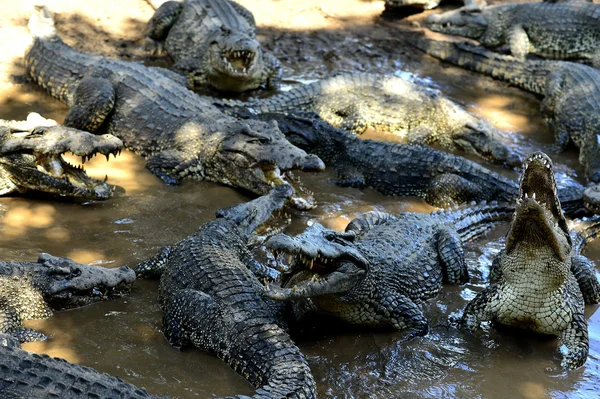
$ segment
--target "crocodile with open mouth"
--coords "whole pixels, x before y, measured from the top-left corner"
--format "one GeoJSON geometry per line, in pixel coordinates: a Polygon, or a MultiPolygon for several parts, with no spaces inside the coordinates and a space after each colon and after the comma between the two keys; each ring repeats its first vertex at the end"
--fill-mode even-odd
{"type": "Polygon", "coordinates": [[[281,208],[292,192],[289,186],[278,186],[268,194],[249,202],[217,211],[217,219],[205,224],[194,234],[135,267],[136,273],[141,276],[160,276],[159,299],[163,314],[164,334],[172,345],[179,347],[192,345],[215,353],[258,389],[252,398],[261,399],[307,399],[316,398],[315,382],[303,355],[282,327],[281,304],[266,297],[262,285],[250,270],[256,262],[248,249],[249,240],[257,228],[267,222],[274,211],[281,208]]]}
{"type": "Polygon", "coordinates": [[[148,36],[151,40],[164,41],[167,52],[175,62],[174,69],[187,74],[189,87],[207,85],[220,91],[239,92],[255,89],[263,85],[269,88],[277,86],[281,76],[281,67],[279,61],[269,53],[265,52],[256,38],[256,26],[252,13],[241,5],[231,0],[187,0],[166,2],[158,8],[148,24],[148,36]]]}
{"type": "Polygon", "coordinates": [[[563,368],[572,369],[583,365],[587,359],[589,347],[587,324],[584,313],[585,303],[598,303],[600,296],[600,284],[595,275],[595,268],[592,262],[580,253],[585,243],[600,233],[600,218],[596,217],[592,222],[576,222],[571,233],[562,211],[557,195],[552,163],[546,154],[538,152],[529,156],[520,183],[520,195],[516,202],[516,208],[506,240],[505,248],[500,252],[494,262],[491,273],[495,281],[481,292],[466,306],[461,322],[469,329],[478,328],[481,322],[487,321],[558,337],[565,347],[561,364],[563,368]]]}
{"type": "Polygon", "coordinates": [[[0,195],[30,192],[34,191],[83,200],[106,200],[112,196],[113,188],[104,181],[90,178],[81,166],[74,166],[63,159],[62,155],[69,152],[82,157],[84,162],[99,153],[108,157],[111,153],[115,156],[120,152],[123,145],[120,139],[108,134],[99,136],[74,129],[56,125],[54,121],[43,118],[37,114],[31,113],[26,121],[12,121],[0,120],[0,195]]]}
{"type": "Polygon", "coordinates": [[[508,205],[483,204],[466,208],[423,214],[409,212],[393,215],[376,211],[366,213],[352,220],[343,233],[328,230],[315,221],[302,233],[295,237],[279,234],[266,241],[266,247],[274,252],[283,272],[281,286],[269,285],[266,292],[269,297],[280,300],[309,300],[318,312],[331,315],[349,323],[365,326],[390,326],[399,330],[406,330],[408,337],[425,334],[428,330],[428,322],[418,304],[436,295],[442,289],[442,283],[461,284],[468,281],[468,272],[463,249],[463,242],[474,239],[488,231],[500,222],[509,220],[514,208],[508,205]],[[287,255],[289,266],[279,261],[287,255]]]}
{"type": "Polygon", "coordinates": [[[267,193],[274,185],[292,184],[296,190],[290,201],[299,209],[315,207],[311,193],[304,192],[298,180],[290,178],[292,170],[319,171],[324,169],[324,164],[317,156],[309,155],[289,143],[276,124],[256,121],[242,121],[222,113],[209,102],[172,80],[172,71],[125,62],[79,52],[63,43],[56,33],[52,16],[46,7],[39,7],[28,22],[35,40],[25,55],[26,69],[33,79],[52,95],[70,106],[64,124],[92,132],[105,131],[120,138],[127,147],[147,159],[146,167],[168,184],[177,184],[184,178],[211,181],[245,189],[261,195],[267,193]]]}
{"type": "Polygon", "coordinates": [[[570,0],[557,2],[539,2],[504,4],[489,6],[482,4],[471,3],[459,9],[428,17],[427,26],[433,31],[468,37],[477,40],[485,47],[498,47],[504,44],[508,44],[511,54],[519,60],[523,61],[529,52],[546,58],[561,59],[590,59],[594,65],[600,65],[600,5],[591,2],[570,0]]]}
{"type": "Polygon", "coordinates": [[[435,144],[448,149],[471,153],[498,163],[505,163],[512,166],[521,166],[522,158],[502,140],[502,135],[492,124],[473,115],[454,102],[442,95],[440,91],[416,82],[412,79],[390,75],[361,73],[339,75],[306,85],[302,85],[290,90],[265,99],[257,99],[246,102],[231,100],[220,100],[215,103],[223,107],[246,108],[249,112],[260,113],[274,113],[308,111],[317,113],[319,117],[337,127],[360,135],[368,129],[391,134],[402,143],[431,145],[435,144]]]}

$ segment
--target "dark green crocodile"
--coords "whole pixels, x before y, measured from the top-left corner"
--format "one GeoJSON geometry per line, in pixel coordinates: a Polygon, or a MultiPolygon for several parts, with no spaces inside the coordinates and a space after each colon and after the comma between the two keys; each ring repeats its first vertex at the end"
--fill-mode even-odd
{"type": "Polygon", "coordinates": [[[281,287],[268,285],[267,296],[280,300],[296,300],[309,298],[318,311],[341,319],[349,323],[367,326],[390,326],[399,330],[407,330],[408,336],[423,335],[429,330],[427,320],[420,308],[419,303],[436,295],[442,289],[442,283],[459,284],[468,282],[468,272],[463,250],[463,242],[473,239],[485,233],[500,222],[509,220],[514,208],[509,206],[490,204],[446,212],[440,211],[431,214],[405,213],[394,215],[374,211],[366,213],[351,221],[344,233],[328,230],[314,221],[300,236],[292,237],[281,234],[271,238],[265,243],[278,259],[284,254],[293,256],[288,271],[284,273],[281,287]]]}
{"type": "Polygon", "coordinates": [[[80,399],[100,399],[104,398],[125,399],[148,399],[157,398],[148,394],[144,389],[138,388],[118,378],[101,373],[91,368],[67,362],[66,360],[33,353],[20,349],[19,342],[9,335],[0,334],[0,399],[38,399],[57,398],[80,399]]]}
{"type": "Polygon", "coordinates": [[[0,262],[0,333],[9,333],[22,342],[46,339],[45,335],[21,325],[23,320],[48,318],[52,315],[51,309],[59,310],[82,306],[120,294],[130,287],[135,279],[135,272],[128,267],[110,268],[80,264],[68,258],[57,257],[47,254],[40,254],[37,262],[0,262]]]}
{"type": "Polygon", "coordinates": [[[12,121],[0,120],[0,195],[7,195],[16,193],[37,192],[83,200],[106,200],[112,196],[113,188],[104,181],[90,178],[82,167],[71,165],[62,158],[63,153],[69,152],[82,157],[84,162],[99,153],[107,157],[111,154],[116,156],[124,144],[116,137],[109,135],[98,136],[74,129],[56,125],[54,121],[45,119],[37,114],[30,114],[27,121],[12,121]]]}
{"type": "Polygon", "coordinates": [[[383,75],[363,73],[354,73],[335,76],[310,84],[301,86],[266,99],[255,100],[244,103],[232,100],[223,100],[223,105],[242,106],[256,113],[308,111],[316,112],[321,118],[334,126],[360,135],[367,129],[388,133],[400,138],[402,143],[415,144],[437,144],[444,148],[472,153],[499,163],[506,163],[512,166],[521,166],[522,158],[502,141],[502,134],[488,122],[480,119],[469,113],[457,104],[445,97],[438,91],[413,80],[392,75],[383,75]]]}
{"type": "Polygon", "coordinates": [[[493,275],[496,281],[481,292],[468,304],[463,315],[462,323],[471,329],[477,328],[482,321],[489,321],[558,337],[562,343],[563,367],[569,369],[577,368],[586,362],[589,347],[587,325],[584,313],[584,303],[598,303],[600,296],[600,284],[596,278],[594,264],[580,253],[585,242],[594,237],[600,232],[600,221],[598,217],[584,228],[578,227],[579,232],[570,233],[556,194],[556,187],[551,160],[544,153],[534,153],[528,158],[520,183],[520,195],[517,201],[516,210],[506,240],[506,245],[494,262],[493,275]]]}
{"type": "MultiPolygon", "coordinates": [[[[336,128],[321,120],[314,113],[270,113],[255,115],[246,111],[245,116],[265,120],[275,120],[280,128],[291,142],[308,152],[318,155],[340,177],[335,183],[342,186],[362,188],[370,187],[384,194],[406,196],[417,196],[425,199],[429,204],[443,208],[472,201],[514,201],[518,195],[518,182],[506,177],[465,158],[427,147],[360,139],[354,135],[336,128]]],[[[581,197],[583,188],[576,186],[561,188],[561,199],[566,212],[571,213],[576,212],[583,208],[581,197]]],[[[240,116],[244,110],[238,110],[240,116]]]]}
{"type": "Polygon", "coordinates": [[[209,86],[218,90],[232,92],[241,92],[265,86],[269,88],[276,87],[281,77],[281,66],[276,58],[263,50],[256,38],[256,26],[252,13],[241,5],[231,0],[186,0],[181,2],[177,1],[168,1],[159,7],[148,24],[148,35],[151,40],[164,41],[168,53],[175,62],[174,68],[186,74],[189,86],[209,86]]]}
{"type": "Polygon", "coordinates": [[[541,111],[547,123],[554,132],[557,147],[563,151],[571,141],[580,149],[579,160],[584,167],[586,179],[593,182],[600,182],[600,146],[598,132],[600,132],[600,70],[580,64],[561,61],[531,61],[519,62],[509,56],[502,56],[485,50],[479,47],[464,43],[442,42],[424,39],[416,39],[409,42],[433,56],[474,71],[480,72],[543,96],[541,111]]]}
{"type": "Polygon", "coordinates": [[[282,207],[292,190],[287,186],[278,186],[269,194],[244,204],[218,211],[216,220],[206,223],[194,234],[136,267],[137,275],[155,275],[162,272],[159,289],[160,304],[164,312],[163,323],[165,336],[172,345],[179,347],[190,345],[213,352],[249,381],[257,390],[253,398],[260,399],[299,398],[316,398],[315,383],[304,357],[281,326],[279,303],[266,298],[262,285],[249,269],[255,263],[248,249],[248,240],[257,227],[267,221],[273,211],[282,207]]]}
{"type": "MultiPolygon", "coordinates": [[[[240,121],[221,112],[210,103],[170,78],[176,73],[159,68],[149,68],[136,63],[129,63],[79,52],[64,44],[56,34],[52,17],[47,8],[41,6],[28,22],[35,40],[25,55],[25,65],[32,78],[52,95],[71,106],[64,121],[66,125],[93,132],[106,131],[122,139],[126,146],[147,159],[146,168],[169,184],[177,184],[184,178],[207,180],[242,188],[258,194],[265,194],[275,185],[286,184],[292,170],[321,171],[325,166],[315,155],[309,155],[289,143],[276,125],[255,121],[240,121]]],[[[299,209],[314,207],[312,196],[304,192],[298,183],[292,201],[299,209]]],[[[290,183],[296,184],[296,179],[289,179],[290,183]]]]}
{"type": "Polygon", "coordinates": [[[600,5],[582,1],[562,1],[557,3],[548,2],[532,3],[519,3],[490,6],[483,4],[470,4],[458,9],[431,16],[427,19],[427,26],[434,31],[468,37],[477,40],[485,47],[496,47],[507,44],[513,56],[522,61],[529,52],[546,58],[561,59],[587,59],[600,66],[600,5]]]}

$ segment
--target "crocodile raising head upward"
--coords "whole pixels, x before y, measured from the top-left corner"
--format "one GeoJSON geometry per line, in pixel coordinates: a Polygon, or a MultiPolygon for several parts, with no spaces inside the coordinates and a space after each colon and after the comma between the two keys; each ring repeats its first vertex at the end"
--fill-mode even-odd
{"type": "Polygon", "coordinates": [[[239,92],[255,89],[265,84],[268,88],[276,86],[281,77],[281,66],[276,58],[263,50],[256,38],[256,26],[252,13],[234,1],[228,0],[186,0],[182,2],[170,1],[160,6],[148,24],[148,36],[153,40],[166,41],[166,49],[175,62],[174,67],[187,75],[190,86],[200,86],[207,85],[220,91],[239,92]]]}
{"type": "Polygon", "coordinates": [[[519,3],[498,5],[489,7],[484,4],[470,4],[458,9],[431,16],[427,19],[427,26],[434,31],[463,36],[478,40],[485,47],[497,47],[507,43],[513,56],[523,61],[529,52],[543,57],[558,59],[591,59],[594,64],[600,65],[600,5],[582,1],[562,1],[557,3],[546,2],[538,3],[519,3]]]}
{"type": "MultiPolygon", "coordinates": [[[[54,96],[71,106],[64,124],[92,132],[104,130],[122,139],[126,146],[147,159],[147,168],[168,184],[177,184],[182,179],[188,177],[198,180],[208,180],[246,189],[257,194],[265,194],[275,185],[297,182],[288,178],[293,170],[319,171],[325,167],[322,161],[290,144],[274,123],[269,124],[255,121],[240,121],[223,113],[191,91],[169,78],[173,72],[81,53],[64,44],[56,34],[52,17],[46,8],[42,7],[31,17],[29,25],[35,40],[25,56],[26,68],[34,80],[54,96]]],[[[291,201],[300,209],[314,207],[312,195],[302,192],[302,187],[298,184],[291,201]]]]}
{"type": "MultiPolygon", "coordinates": [[[[514,201],[518,194],[518,186],[517,182],[465,158],[423,146],[415,146],[370,140],[362,140],[321,120],[312,113],[295,113],[291,114],[275,113],[258,114],[246,113],[246,116],[266,120],[275,120],[280,128],[291,142],[304,150],[317,155],[339,176],[336,185],[361,188],[370,187],[386,195],[415,196],[424,198],[429,204],[442,208],[473,201],[514,201]]],[[[570,213],[578,211],[583,207],[581,187],[565,187],[560,193],[565,211],[570,213]]]]}
{"type": "Polygon", "coordinates": [[[74,129],[56,125],[54,121],[45,119],[37,114],[30,114],[27,121],[10,121],[0,120],[0,195],[33,191],[86,200],[106,200],[112,196],[113,190],[105,181],[90,178],[82,167],[75,167],[61,158],[64,153],[69,152],[82,157],[84,161],[91,158],[98,153],[105,155],[108,159],[109,154],[116,155],[122,148],[122,141],[111,135],[98,136],[74,129]]]}
{"type": "Polygon", "coordinates": [[[12,335],[20,341],[24,342],[45,339],[45,335],[22,326],[22,320],[47,318],[52,315],[51,309],[64,309],[82,306],[113,296],[119,295],[132,284],[135,279],[135,272],[127,267],[113,269],[81,264],[67,258],[56,257],[48,254],[41,254],[36,262],[0,262],[0,333],[6,333],[12,335]]]}
{"type": "Polygon", "coordinates": [[[244,204],[218,211],[218,218],[204,225],[194,234],[136,267],[137,275],[151,275],[162,271],[159,289],[159,300],[164,313],[163,319],[164,333],[170,343],[178,347],[192,345],[215,353],[257,388],[255,399],[304,398],[316,398],[315,383],[305,359],[285,331],[279,326],[278,305],[265,296],[263,287],[249,269],[255,263],[247,247],[249,238],[256,228],[267,221],[272,212],[282,207],[291,192],[289,187],[279,186],[269,194],[244,204]]]}
{"type": "Polygon", "coordinates": [[[573,239],[570,233],[556,194],[556,187],[551,160],[544,153],[534,153],[528,157],[520,184],[520,193],[504,249],[495,260],[493,270],[497,282],[484,289],[466,306],[462,321],[469,329],[477,328],[482,321],[492,321],[496,323],[529,330],[543,334],[558,336],[564,346],[562,366],[569,369],[576,368],[584,364],[588,354],[588,339],[587,324],[584,314],[584,302],[597,304],[600,297],[600,284],[595,276],[595,268],[591,261],[580,254],[584,241],[597,235],[600,224],[597,219],[594,225],[584,230],[573,239]]]}
{"type": "Polygon", "coordinates": [[[600,132],[600,70],[582,64],[558,61],[532,61],[518,62],[510,56],[501,56],[478,47],[464,43],[442,42],[424,39],[411,40],[411,43],[434,57],[441,59],[474,71],[480,72],[507,82],[524,89],[543,96],[541,111],[548,125],[554,130],[556,145],[559,149],[565,149],[571,141],[580,149],[579,160],[584,167],[587,179],[593,182],[600,182],[600,142],[598,132],[600,132]]]}
{"type": "Polygon", "coordinates": [[[513,166],[521,165],[522,161],[518,154],[502,142],[500,132],[489,123],[474,116],[444,96],[437,90],[425,87],[408,79],[390,75],[382,75],[361,73],[334,76],[311,84],[301,86],[269,98],[245,103],[224,99],[223,104],[244,106],[255,113],[309,111],[316,112],[321,118],[336,127],[360,134],[369,129],[389,133],[402,138],[402,142],[410,144],[438,144],[445,148],[472,153],[499,163],[506,163],[513,166]]]}
{"type": "Polygon", "coordinates": [[[378,212],[369,212],[351,221],[344,233],[327,230],[315,221],[305,232],[293,238],[282,234],[270,238],[265,245],[279,257],[283,254],[292,255],[292,263],[284,275],[281,287],[269,286],[266,294],[273,299],[285,300],[310,299],[318,311],[332,315],[352,324],[371,326],[391,326],[396,329],[408,331],[408,336],[425,334],[428,329],[428,322],[417,304],[434,296],[442,289],[442,282],[460,284],[469,280],[462,244],[463,241],[472,239],[484,233],[501,221],[508,220],[513,209],[509,206],[495,205],[482,205],[449,212],[440,211],[432,214],[402,213],[397,216],[378,212]]]}

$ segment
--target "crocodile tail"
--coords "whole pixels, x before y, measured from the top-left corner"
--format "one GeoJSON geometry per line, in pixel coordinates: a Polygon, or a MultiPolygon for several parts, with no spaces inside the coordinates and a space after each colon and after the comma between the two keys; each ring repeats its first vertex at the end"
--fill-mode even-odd
{"type": "Polygon", "coordinates": [[[38,38],[52,38],[57,37],[57,33],[55,28],[54,19],[52,14],[49,9],[45,6],[35,6],[35,10],[29,20],[28,26],[31,33],[33,37],[38,38]]]}
{"type": "Polygon", "coordinates": [[[446,222],[450,222],[459,234],[463,242],[473,241],[501,223],[510,221],[515,209],[514,204],[491,202],[482,201],[478,204],[474,202],[465,206],[456,207],[434,213],[445,219],[446,222]]]}
{"type": "Polygon", "coordinates": [[[571,233],[573,245],[573,253],[580,253],[588,243],[596,239],[600,234],[600,215],[597,215],[591,218],[575,219],[567,223],[571,233]]]}
{"type": "Polygon", "coordinates": [[[543,61],[532,61],[520,62],[512,57],[500,55],[471,44],[465,42],[459,43],[418,38],[410,38],[409,43],[428,54],[434,57],[462,67],[466,69],[484,74],[507,82],[523,89],[539,94],[543,94],[547,75],[551,73],[559,65],[543,61]]]}

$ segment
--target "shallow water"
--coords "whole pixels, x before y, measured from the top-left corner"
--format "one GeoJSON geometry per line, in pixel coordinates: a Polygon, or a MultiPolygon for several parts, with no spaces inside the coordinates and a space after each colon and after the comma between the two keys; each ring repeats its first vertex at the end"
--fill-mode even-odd
{"type": "MultiPolygon", "coordinates": [[[[499,250],[507,226],[502,226],[486,238],[467,246],[474,282],[461,287],[445,287],[441,294],[423,305],[433,328],[429,335],[399,344],[397,333],[344,330],[302,339],[298,343],[310,363],[322,398],[566,398],[595,398],[600,387],[600,314],[595,306],[588,307],[590,342],[590,356],[585,366],[568,374],[560,370],[555,340],[492,329],[488,332],[475,335],[456,330],[449,322],[484,285],[492,255],[499,250]]],[[[109,176],[109,182],[122,188],[113,199],[102,203],[79,204],[21,198],[0,198],[5,213],[0,219],[3,260],[34,260],[40,251],[109,267],[131,266],[153,254],[162,246],[172,244],[185,237],[212,218],[216,209],[250,199],[245,193],[214,184],[188,181],[178,187],[167,187],[145,169],[143,159],[125,151],[120,157],[107,163],[102,157],[85,164],[89,174],[98,177],[109,176]]],[[[186,398],[252,393],[252,388],[224,363],[212,355],[191,349],[180,352],[170,347],[161,334],[161,312],[157,303],[157,281],[138,281],[128,297],[57,314],[48,320],[26,322],[50,336],[46,342],[24,344],[27,350],[47,353],[89,366],[147,388],[152,394],[186,398]]],[[[426,80],[507,132],[507,137],[526,152],[534,148],[549,148],[553,138],[539,118],[539,101],[526,93],[493,85],[476,87],[465,85],[465,73],[459,70],[425,66],[421,73],[426,80]]],[[[290,230],[297,233],[311,217],[323,221],[328,227],[341,230],[356,213],[377,209],[388,212],[414,211],[427,212],[433,209],[421,200],[387,197],[370,190],[342,189],[331,184],[333,176],[328,173],[302,176],[308,187],[315,192],[320,207],[310,212],[293,212],[294,224],[290,230]]],[[[67,108],[32,86],[22,85],[17,89],[26,92],[27,104],[11,103],[0,110],[0,119],[21,119],[31,110],[62,122],[67,108]]],[[[571,175],[581,172],[574,150],[553,158],[560,169],[571,175]]],[[[597,263],[600,259],[600,242],[590,244],[585,253],[597,263]]],[[[379,137],[374,131],[368,137],[379,137]]]]}

